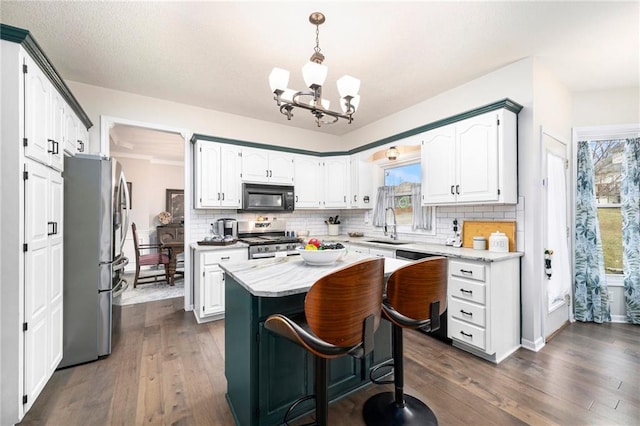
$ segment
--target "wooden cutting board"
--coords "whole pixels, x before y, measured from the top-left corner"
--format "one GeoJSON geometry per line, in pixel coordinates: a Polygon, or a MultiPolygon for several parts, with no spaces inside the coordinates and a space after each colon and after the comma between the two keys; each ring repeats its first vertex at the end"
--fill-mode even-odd
{"type": "Polygon", "coordinates": [[[515,251],[516,243],[516,221],[480,221],[464,220],[462,226],[462,246],[464,247],[473,248],[473,237],[477,236],[481,236],[485,237],[487,242],[487,250],[489,246],[489,238],[492,233],[498,231],[504,233],[508,237],[509,243],[509,252],[515,251]]]}

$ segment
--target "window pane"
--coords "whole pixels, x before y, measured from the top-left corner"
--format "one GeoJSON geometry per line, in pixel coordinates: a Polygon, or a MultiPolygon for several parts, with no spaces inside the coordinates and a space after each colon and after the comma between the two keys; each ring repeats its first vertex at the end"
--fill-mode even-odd
{"type": "Polygon", "coordinates": [[[394,207],[398,225],[412,225],[412,216],[411,183],[421,183],[421,168],[420,163],[414,163],[385,169],[385,177],[384,186],[395,186],[395,196],[394,207]]]}
{"type": "Polygon", "coordinates": [[[598,216],[602,241],[605,264],[605,273],[610,274],[622,274],[622,220],[620,206],[621,163],[623,152],[623,140],[614,140],[612,141],[597,141],[591,142],[591,148],[593,153],[595,194],[598,206],[598,216]]]}

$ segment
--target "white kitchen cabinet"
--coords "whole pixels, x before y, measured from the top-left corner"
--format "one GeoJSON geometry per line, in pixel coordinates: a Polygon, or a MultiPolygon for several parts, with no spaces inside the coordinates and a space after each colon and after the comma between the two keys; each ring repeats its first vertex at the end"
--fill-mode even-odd
{"type": "Polygon", "coordinates": [[[64,138],[63,136],[64,144],[64,150],[67,154],[74,155],[78,152],[79,148],[79,143],[78,145],[80,130],[79,128],[81,125],[75,114],[71,108],[65,108],[65,115],[64,138]]]}
{"type": "Polygon", "coordinates": [[[516,114],[504,108],[479,115],[428,131],[423,134],[422,149],[422,171],[423,205],[464,204],[517,204],[517,139],[516,114]]]}
{"type": "Polygon", "coordinates": [[[349,251],[361,254],[368,254],[373,255],[378,257],[395,258],[395,249],[389,249],[377,247],[373,247],[359,244],[349,243],[348,248],[349,251]]]}
{"type": "Polygon", "coordinates": [[[197,251],[193,257],[195,262],[194,269],[194,314],[198,323],[210,321],[223,318],[225,307],[225,297],[224,280],[225,274],[219,266],[222,263],[239,262],[248,260],[248,251],[246,247],[241,248],[208,250],[197,251]]]}
{"type": "MultiPolygon", "coordinates": [[[[3,27],[1,46],[0,80],[3,91],[0,111],[2,150],[0,165],[3,177],[0,181],[3,196],[1,248],[4,264],[9,266],[0,270],[0,296],[2,315],[0,330],[2,337],[0,368],[2,372],[2,409],[0,413],[0,424],[17,424],[30,408],[62,359],[63,341],[63,207],[64,181],[60,172],[63,166],[65,112],[72,104],[77,112],[81,109],[55,72],[28,32],[11,27],[3,27]],[[22,45],[27,44],[40,59],[37,64],[22,45]],[[10,39],[4,39],[5,33],[10,39]]],[[[82,123],[90,127],[88,119],[82,123]]]]}
{"type": "Polygon", "coordinates": [[[254,148],[242,147],[242,181],[289,185],[293,185],[294,179],[294,156],[285,152],[254,148]]]}
{"type": "Polygon", "coordinates": [[[362,159],[359,154],[350,155],[350,185],[349,208],[374,208],[374,192],[375,188],[374,181],[374,173],[373,164],[362,159]]]}
{"type": "Polygon", "coordinates": [[[337,156],[333,157],[322,157],[324,178],[324,194],[323,207],[328,208],[346,208],[348,205],[347,199],[349,190],[348,186],[349,180],[349,162],[347,156],[337,156]]]}
{"type": "Polygon", "coordinates": [[[318,208],[322,207],[323,195],[324,194],[322,161],[321,157],[305,155],[300,154],[295,156],[294,160],[295,204],[296,209],[318,208]]]}
{"type": "Polygon", "coordinates": [[[520,258],[514,258],[492,262],[488,262],[450,258],[448,265],[448,337],[452,339],[453,345],[495,363],[499,363],[520,347],[520,258]]]}
{"type": "Polygon", "coordinates": [[[207,141],[197,140],[194,145],[195,167],[194,185],[195,189],[195,208],[241,208],[240,157],[240,147],[233,145],[216,143],[207,141]]]}

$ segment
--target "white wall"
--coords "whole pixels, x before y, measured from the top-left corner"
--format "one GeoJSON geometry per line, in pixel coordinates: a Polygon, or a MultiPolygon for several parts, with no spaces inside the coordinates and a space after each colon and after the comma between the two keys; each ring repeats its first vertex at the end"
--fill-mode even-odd
{"type": "Polygon", "coordinates": [[[628,88],[617,89],[589,92],[581,92],[573,93],[572,120],[573,127],[586,127],[623,124],[640,123],[640,87],[630,87],[628,88]]]}
{"type": "Polygon", "coordinates": [[[197,133],[220,137],[318,151],[320,146],[325,151],[344,150],[341,139],[336,136],[266,122],[226,113],[202,108],[89,85],[72,81],[66,81],[68,86],[94,124],[90,131],[90,152],[97,154],[100,150],[100,116],[104,115],[148,123],[157,123],[172,127],[188,129],[193,133],[197,133]]]}

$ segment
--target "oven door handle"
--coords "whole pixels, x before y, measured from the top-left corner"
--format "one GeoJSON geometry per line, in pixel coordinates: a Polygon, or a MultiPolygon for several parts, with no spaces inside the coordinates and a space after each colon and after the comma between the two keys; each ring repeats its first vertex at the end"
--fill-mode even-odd
{"type": "Polygon", "coordinates": [[[251,259],[255,259],[270,258],[275,257],[275,253],[255,253],[251,255],[251,259]]]}

